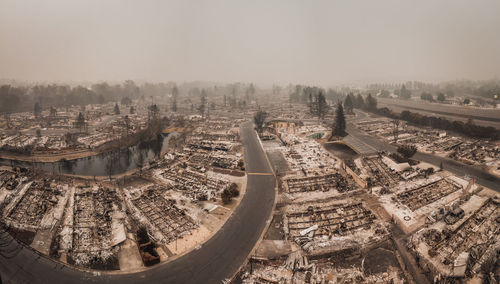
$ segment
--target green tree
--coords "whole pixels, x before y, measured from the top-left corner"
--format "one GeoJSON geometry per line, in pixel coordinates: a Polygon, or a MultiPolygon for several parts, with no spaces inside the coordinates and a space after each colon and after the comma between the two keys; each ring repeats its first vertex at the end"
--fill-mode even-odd
{"type": "Polygon", "coordinates": [[[232,197],[236,197],[239,196],[240,193],[239,192],[238,185],[236,183],[232,183],[229,187],[229,191],[232,197]]]}
{"type": "Polygon", "coordinates": [[[105,99],[103,95],[101,94],[99,94],[97,100],[98,104],[103,104],[105,103],[105,99]]]}
{"type": "Polygon", "coordinates": [[[0,113],[8,113],[17,111],[21,106],[21,99],[27,91],[19,87],[20,88],[13,87],[9,85],[2,85],[0,88],[0,113]]]}
{"type": "Polygon", "coordinates": [[[223,203],[226,204],[230,203],[233,197],[233,196],[231,192],[228,188],[225,188],[221,194],[221,198],[223,203]]]}
{"type": "Polygon", "coordinates": [[[250,101],[252,96],[255,94],[255,88],[253,83],[251,83],[246,90],[245,95],[245,100],[250,101]]]}
{"type": "Polygon", "coordinates": [[[40,116],[41,112],[41,107],[39,103],[40,102],[36,102],[34,106],[34,114],[37,119],[40,116]]]}
{"type": "Polygon", "coordinates": [[[389,91],[385,90],[381,90],[381,92],[379,96],[379,97],[384,98],[388,98],[390,94],[389,91]]]}
{"type": "Polygon", "coordinates": [[[360,95],[362,94],[358,94],[356,97],[355,101],[354,102],[354,106],[355,108],[359,108],[360,109],[365,107],[365,102],[362,96],[360,95]]]}
{"type": "Polygon", "coordinates": [[[122,106],[123,105],[127,105],[127,106],[131,104],[132,104],[132,100],[128,97],[123,97],[121,101],[122,106]]]}
{"type": "Polygon", "coordinates": [[[440,92],[439,94],[438,92],[437,99],[439,102],[444,102],[445,100],[445,96],[444,94],[440,92]]]}
{"type": "Polygon", "coordinates": [[[118,105],[116,102],[114,109],[114,111],[115,115],[119,115],[120,114],[120,110],[118,105]]]}
{"type": "Polygon", "coordinates": [[[421,100],[426,100],[431,102],[434,101],[432,94],[425,92],[424,91],[421,95],[421,100]]]}
{"type": "Polygon", "coordinates": [[[366,99],[366,108],[373,111],[377,109],[377,100],[369,93],[366,99]]]}
{"type": "Polygon", "coordinates": [[[417,147],[414,145],[409,144],[406,144],[402,145],[397,148],[397,152],[407,159],[411,158],[417,151],[417,147]]]}
{"type": "Polygon", "coordinates": [[[324,96],[323,91],[320,90],[318,93],[314,102],[312,102],[312,108],[313,112],[317,117],[318,115],[318,119],[323,119],[326,114],[327,114],[328,110],[328,105],[326,101],[325,94],[324,96]]]}
{"type": "Polygon", "coordinates": [[[353,98],[352,94],[348,94],[345,99],[344,102],[344,107],[346,111],[346,113],[351,114],[353,113],[353,106],[354,108],[353,98]]]}
{"type": "Polygon", "coordinates": [[[262,133],[264,124],[266,119],[268,115],[266,112],[262,111],[258,111],[254,116],[254,122],[258,133],[262,133]]]}
{"type": "Polygon", "coordinates": [[[140,88],[136,85],[134,81],[130,80],[126,80],[123,84],[123,92],[125,95],[125,97],[134,98],[140,97],[139,96],[140,88]]]}
{"type": "Polygon", "coordinates": [[[411,91],[410,91],[407,89],[406,88],[404,84],[403,84],[401,88],[399,93],[399,97],[403,99],[407,99],[411,98],[411,91]]]}
{"type": "Polygon", "coordinates": [[[332,127],[332,136],[334,137],[338,137],[338,136],[342,137],[346,135],[345,128],[346,130],[346,124],[344,112],[343,108],[341,103],[339,102],[336,109],[334,123],[332,127]]]}
{"type": "Polygon", "coordinates": [[[464,99],[463,103],[466,105],[470,104],[470,100],[471,99],[467,98],[465,99],[464,99]]]}

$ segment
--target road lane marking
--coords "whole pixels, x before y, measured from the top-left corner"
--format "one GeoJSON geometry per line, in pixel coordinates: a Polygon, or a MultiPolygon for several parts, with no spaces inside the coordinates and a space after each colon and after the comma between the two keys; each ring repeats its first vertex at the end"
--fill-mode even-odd
{"type": "Polygon", "coordinates": [[[274,174],[272,173],[246,173],[249,175],[262,175],[271,176],[274,174]]]}

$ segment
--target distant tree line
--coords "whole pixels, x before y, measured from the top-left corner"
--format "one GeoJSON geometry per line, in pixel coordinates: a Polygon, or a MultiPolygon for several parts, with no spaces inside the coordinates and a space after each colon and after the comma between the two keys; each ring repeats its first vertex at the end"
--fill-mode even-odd
{"type": "Polygon", "coordinates": [[[293,90],[289,95],[289,103],[300,103],[309,104],[314,98],[319,96],[319,94],[323,94],[326,101],[335,102],[342,101],[345,97],[344,92],[338,91],[331,89],[326,90],[322,88],[316,87],[306,86],[300,85],[296,85],[293,90]]]}
{"type": "Polygon", "coordinates": [[[0,86],[0,113],[32,110],[36,104],[35,113],[39,112],[43,109],[48,109],[52,107],[65,107],[77,105],[82,106],[90,104],[101,104],[109,102],[120,102],[126,105],[130,105],[132,99],[142,98],[161,94],[163,95],[172,89],[165,84],[145,84],[140,87],[136,85],[133,81],[129,80],[122,84],[110,85],[107,82],[94,84],[90,87],[78,86],[72,87],[65,85],[49,84],[51,85],[37,85],[30,87],[18,87],[7,85],[0,86]]]}
{"type": "MultiPolygon", "coordinates": [[[[434,102],[435,100],[432,94],[431,94],[427,92],[423,92],[421,95],[421,99],[424,100],[426,100],[430,102],[434,102]]],[[[450,97],[451,96],[450,94],[446,95],[444,93],[440,92],[438,94],[437,92],[436,100],[439,102],[443,102],[446,100],[446,96],[450,97]]]]}
{"type": "Polygon", "coordinates": [[[472,91],[473,94],[479,96],[490,99],[492,98],[497,100],[500,99],[500,82],[496,81],[490,81],[483,84],[478,88],[472,91]]]}
{"type": "Polygon", "coordinates": [[[180,95],[184,94],[193,97],[205,96],[207,99],[215,95],[224,95],[226,103],[233,107],[238,106],[243,107],[253,100],[258,89],[256,85],[252,83],[247,84],[239,83],[220,85],[205,83],[184,83],[179,86],[172,82],[166,83],[145,83],[138,86],[133,80],[127,80],[120,84],[110,84],[105,81],[87,86],[73,86],[58,84],[42,84],[27,86],[0,85],[0,113],[10,113],[24,111],[34,111],[34,105],[37,105],[35,113],[39,114],[43,110],[55,107],[84,106],[90,104],[101,104],[113,102],[128,106],[132,105],[132,100],[139,99],[147,100],[151,97],[157,97],[171,95],[171,110],[176,112],[180,95]]]}
{"type": "Polygon", "coordinates": [[[371,95],[371,93],[370,93],[364,98],[361,94],[357,94],[355,97],[353,93],[349,93],[344,101],[344,107],[348,113],[352,113],[352,109],[354,108],[368,110],[372,111],[377,109],[377,102],[376,98],[371,95]]]}

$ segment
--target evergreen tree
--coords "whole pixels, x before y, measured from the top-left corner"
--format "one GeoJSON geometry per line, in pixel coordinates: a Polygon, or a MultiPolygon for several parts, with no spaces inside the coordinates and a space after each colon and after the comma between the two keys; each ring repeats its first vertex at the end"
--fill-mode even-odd
{"type": "Polygon", "coordinates": [[[346,111],[346,113],[351,114],[353,113],[353,108],[354,106],[352,94],[348,94],[345,99],[344,103],[344,107],[346,111]]]}
{"type": "Polygon", "coordinates": [[[366,108],[369,110],[376,110],[377,108],[377,100],[369,93],[366,99],[366,108]]]}
{"type": "Polygon", "coordinates": [[[360,95],[362,94],[358,94],[354,102],[354,106],[355,108],[359,108],[360,109],[365,107],[365,102],[362,96],[360,95]]]}
{"type": "Polygon", "coordinates": [[[266,120],[268,114],[266,112],[262,111],[258,111],[254,116],[254,122],[258,133],[262,133],[265,120],[266,120]]]}
{"type": "Polygon", "coordinates": [[[444,102],[445,100],[445,96],[444,94],[440,92],[439,94],[438,92],[437,99],[439,102],[444,102]]]}
{"type": "Polygon", "coordinates": [[[118,105],[116,102],[114,109],[114,113],[117,115],[121,114],[120,113],[120,110],[118,105]]]}
{"type": "Polygon", "coordinates": [[[41,107],[39,103],[40,102],[36,102],[34,106],[34,114],[37,119],[40,116],[41,112],[41,107]]]}
{"type": "Polygon", "coordinates": [[[403,84],[400,90],[399,97],[403,99],[410,99],[411,97],[411,91],[410,91],[406,88],[404,84],[403,84]]]}
{"type": "Polygon", "coordinates": [[[317,115],[319,119],[323,119],[325,115],[326,115],[328,111],[328,107],[325,96],[322,91],[319,91],[316,102],[316,108],[315,106],[316,115],[317,115]]]}
{"type": "Polygon", "coordinates": [[[345,128],[346,130],[346,124],[344,112],[343,108],[341,103],[339,102],[336,109],[334,123],[332,127],[332,136],[338,136],[342,137],[346,135],[345,128]]]}

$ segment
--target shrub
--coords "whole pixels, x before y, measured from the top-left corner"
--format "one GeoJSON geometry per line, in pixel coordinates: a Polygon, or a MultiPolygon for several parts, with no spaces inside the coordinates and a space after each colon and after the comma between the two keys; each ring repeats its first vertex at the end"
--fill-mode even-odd
{"type": "Polygon", "coordinates": [[[408,159],[414,155],[417,151],[417,150],[416,146],[408,144],[406,144],[398,147],[397,152],[403,156],[404,158],[408,159]]]}

